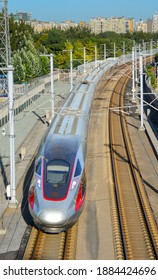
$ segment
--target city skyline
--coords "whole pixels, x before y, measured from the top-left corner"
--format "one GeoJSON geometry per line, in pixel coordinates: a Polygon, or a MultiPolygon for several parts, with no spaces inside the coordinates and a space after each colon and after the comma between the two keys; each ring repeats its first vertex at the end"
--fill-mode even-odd
{"type": "Polygon", "coordinates": [[[90,0],[81,0],[78,2],[71,0],[66,1],[64,0],[56,1],[55,4],[53,0],[40,1],[34,0],[35,1],[29,0],[25,1],[17,0],[14,3],[10,0],[8,0],[8,13],[25,12],[32,12],[32,18],[43,21],[51,21],[60,22],[68,20],[71,20],[75,22],[88,21],[92,18],[101,17],[119,17],[134,18],[136,21],[141,19],[145,20],[152,17],[152,15],[158,11],[158,4],[157,0],[148,1],[144,2],[143,0],[134,0],[127,4],[127,1],[123,0],[117,1],[116,0],[107,2],[103,0],[99,0],[94,3],[90,0]]]}

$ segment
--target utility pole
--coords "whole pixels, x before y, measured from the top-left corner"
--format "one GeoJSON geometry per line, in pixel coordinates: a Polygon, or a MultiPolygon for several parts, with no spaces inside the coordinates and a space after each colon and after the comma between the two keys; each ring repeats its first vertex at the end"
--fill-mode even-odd
{"type": "Polygon", "coordinates": [[[70,93],[72,91],[73,87],[73,60],[72,53],[72,49],[68,50],[63,50],[63,52],[70,52],[70,93]]]}
{"type": "Polygon", "coordinates": [[[144,126],[143,115],[143,56],[141,52],[139,58],[140,74],[140,90],[141,106],[141,124],[139,130],[145,130],[144,126]]]}
{"type": "Polygon", "coordinates": [[[71,85],[70,90],[71,92],[73,88],[73,63],[72,52],[72,48],[70,51],[70,75],[71,83],[70,81],[71,85]]]}
{"type": "Polygon", "coordinates": [[[125,55],[126,49],[125,42],[123,40],[123,60],[125,63],[125,55]]]}
{"type": "Polygon", "coordinates": [[[6,69],[10,64],[11,52],[10,46],[9,27],[8,6],[8,0],[0,0],[0,69],[3,76],[0,77],[0,81],[2,85],[5,92],[9,91],[8,90],[8,84],[7,73],[9,73],[2,69],[6,69]]]}
{"type": "MultiPolygon", "coordinates": [[[[8,72],[8,83],[9,101],[9,130],[10,148],[10,184],[6,186],[7,196],[7,197],[11,199],[9,202],[9,207],[16,207],[18,203],[17,199],[16,198],[16,193],[15,170],[15,144],[14,121],[14,102],[13,85],[14,87],[13,80],[13,70],[14,70],[12,65],[8,65],[8,67],[6,68],[1,68],[4,72],[8,72]]],[[[2,130],[2,135],[6,136],[5,135],[5,128],[3,132],[2,130]]]]}
{"type": "Polygon", "coordinates": [[[52,115],[51,120],[52,121],[54,117],[54,75],[53,70],[54,72],[53,59],[53,55],[52,53],[50,54],[41,54],[40,56],[46,57],[50,57],[50,70],[51,86],[51,111],[52,115]]]}
{"type": "Polygon", "coordinates": [[[9,30],[9,26],[8,9],[8,0],[0,0],[0,55],[0,68],[3,67],[8,67],[8,66],[10,63],[10,54],[11,52],[10,47],[9,30]]]}
{"type": "Polygon", "coordinates": [[[152,63],[153,49],[153,42],[151,38],[150,45],[150,63],[152,63]]]}
{"type": "Polygon", "coordinates": [[[135,84],[135,49],[136,48],[132,47],[132,94],[133,92],[132,98],[133,102],[135,99],[135,91],[136,93],[135,84]]]}
{"type": "Polygon", "coordinates": [[[17,203],[16,194],[15,173],[15,146],[14,142],[15,138],[14,129],[14,106],[13,85],[13,67],[11,64],[10,66],[11,56],[10,40],[9,33],[9,27],[8,6],[8,0],[0,0],[0,70],[3,75],[4,76],[0,77],[0,81],[2,84],[2,86],[4,82],[4,87],[3,89],[9,93],[9,126],[10,134],[9,132],[10,144],[10,185],[8,186],[10,190],[11,195],[11,199],[9,205],[12,207],[16,207],[17,203]]]}
{"type": "Polygon", "coordinates": [[[95,67],[97,67],[97,45],[95,45],[95,67]]]}
{"type": "Polygon", "coordinates": [[[84,71],[83,71],[85,75],[86,73],[86,47],[82,48],[84,49],[84,71]]]}
{"type": "Polygon", "coordinates": [[[54,72],[53,59],[53,55],[51,52],[50,57],[50,68],[51,72],[50,70],[51,80],[51,96],[52,102],[51,100],[52,108],[52,121],[54,117],[54,75],[53,70],[54,72]]]}
{"type": "Polygon", "coordinates": [[[116,58],[116,43],[114,41],[114,61],[116,58]]]}
{"type": "Polygon", "coordinates": [[[99,44],[104,46],[104,60],[106,60],[106,55],[107,57],[106,52],[106,44],[99,44]]]}
{"type": "Polygon", "coordinates": [[[10,144],[10,181],[11,199],[9,204],[12,208],[13,207],[17,205],[16,192],[15,173],[15,146],[14,141],[15,137],[14,130],[14,106],[13,87],[13,68],[10,64],[8,67],[8,80],[9,98],[9,126],[10,134],[9,132],[10,144]]]}

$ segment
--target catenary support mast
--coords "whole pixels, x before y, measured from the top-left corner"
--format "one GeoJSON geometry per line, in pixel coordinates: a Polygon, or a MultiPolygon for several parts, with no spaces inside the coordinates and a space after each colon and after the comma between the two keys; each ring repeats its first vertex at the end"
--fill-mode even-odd
{"type": "Polygon", "coordinates": [[[9,25],[8,8],[8,0],[0,0],[0,68],[3,67],[3,68],[8,66],[10,63],[10,47],[9,30],[9,25]]]}

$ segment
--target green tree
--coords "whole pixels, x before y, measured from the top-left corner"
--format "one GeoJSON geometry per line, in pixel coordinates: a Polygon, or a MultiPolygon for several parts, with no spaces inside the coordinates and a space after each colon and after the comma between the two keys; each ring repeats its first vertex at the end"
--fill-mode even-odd
{"type": "Polygon", "coordinates": [[[70,52],[68,51],[73,50],[73,46],[70,41],[67,40],[64,44],[64,46],[63,51],[59,53],[56,55],[56,59],[58,63],[58,67],[60,68],[69,69],[70,67],[70,52]]]}
{"type": "Polygon", "coordinates": [[[148,49],[150,48],[150,41],[153,40],[153,46],[157,43],[158,37],[158,33],[153,33],[134,32],[123,34],[118,34],[114,32],[106,32],[98,34],[94,34],[87,28],[77,27],[66,30],[62,30],[54,28],[37,33],[33,31],[32,27],[23,21],[15,22],[12,16],[10,18],[10,35],[11,41],[12,57],[19,49],[21,57],[26,80],[36,76],[46,74],[50,72],[50,62],[49,58],[39,56],[39,54],[48,54],[53,53],[54,57],[54,68],[63,68],[70,69],[70,52],[63,52],[64,49],[73,50],[73,67],[76,67],[82,63],[83,63],[83,48],[86,47],[86,61],[88,62],[94,60],[95,56],[95,44],[97,47],[98,59],[102,59],[104,50],[102,45],[106,44],[107,53],[107,57],[114,56],[114,41],[116,48],[116,55],[119,56],[123,54],[123,43],[124,41],[126,54],[132,51],[133,43],[137,44],[145,42],[148,49]],[[33,67],[33,69],[29,68],[33,67]]]}
{"type": "Polygon", "coordinates": [[[34,32],[32,27],[28,24],[25,21],[21,20],[18,22],[14,21],[14,18],[11,16],[9,20],[9,26],[10,36],[11,48],[12,52],[19,50],[23,47],[24,47],[25,43],[25,39],[23,38],[27,38],[28,39],[33,36],[34,32]]]}
{"type": "Polygon", "coordinates": [[[49,73],[50,71],[50,62],[48,57],[42,56],[41,55],[40,60],[41,72],[40,70],[41,75],[45,75],[49,73]]]}
{"type": "Polygon", "coordinates": [[[26,51],[23,47],[20,52],[19,51],[22,62],[25,73],[26,82],[28,80],[28,76],[29,78],[31,74],[30,75],[31,71],[30,66],[30,60],[27,53],[27,49],[26,51]]]}
{"type": "MultiPolygon", "coordinates": [[[[43,40],[43,44],[46,48],[49,53],[55,53],[63,50],[64,46],[64,42],[66,41],[66,36],[64,32],[64,31],[56,29],[57,28],[52,28],[52,30],[48,30],[50,31],[46,32],[47,36],[45,36],[46,37],[44,41],[43,40]]],[[[44,37],[44,33],[43,35],[44,37]]]]}
{"type": "Polygon", "coordinates": [[[16,83],[20,83],[25,81],[25,69],[23,65],[21,57],[19,53],[20,52],[18,52],[14,54],[12,58],[12,63],[14,67],[14,74],[15,72],[14,78],[14,82],[16,83]]]}

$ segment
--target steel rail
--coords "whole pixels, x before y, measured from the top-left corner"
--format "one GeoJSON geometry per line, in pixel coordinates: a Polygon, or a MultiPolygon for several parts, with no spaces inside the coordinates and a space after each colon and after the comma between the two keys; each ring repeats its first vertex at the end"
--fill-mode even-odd
{"type": "MultiPolygon", "coordinates": [[[[147,197],[144,190],[144,186],[139,185],[141,184],[140,176],[136,162],[137,161],[133,161],[134,157],[133,152],[131,147],[130,149],[130,141],[126,142],[129,137],[127,130],[125,119],[125,114],[121,111],[116,113],[110,110],[110,122],[109,127],[111,150],[111,155],[113,174],[116,196],[117,200],[120,224],[121,231],[122,235],[122,240],[125,257],[125,259],[141,259],[143,254],[143,259],[153,259],[157,258],[157,229],[148,201],[147,197]],[[142,244],[142,252],[139,253],[135,246],[138,245],[139,239],[144,240],[144,244],[142,244]],[[132,203],[134,204],[133,208],[136,208],[135,215],[138,216],[138,222],[135,216],[135,221],[130,221],[129,217],[133,215],[132,203]],[[138,223],[139,230],[139,233],[133,232],[138,230],[138,229],[134,229],[134,224],[138,223]],[[124,169],[127,164],[126,171],[131,169],[135,171],[130,171],[129,175],[127,175],[125,169],[124,169]],[[121,137],[121,140],[116,142],[113,137],[117,138],[121,137]],[[119,130],[127,131],[120,135],[119,137],[119,130]],[[125,184],[123,177],[128,177],[131,179],[126,179],[127,181],[125,184]],[[115,122],[117,122],[117,125],[112,123],[114,122],[113,118],[115,118],[115,122]],[[129,198],[127,194],[131,192],[131,196],[129,198]],[[129,152],[121,152],[126,149],[129,152]],[[124,173],[121,178],[120,172],[124,173]],[[135,175],[137,171],[137,180],[135,175]],[[132,205],[129,208],[129,202],[132,205]],[[124,202],[129,199],[128,203],[124,202]],[[117,132],[117,136],[114,136],[116,132],[117,132]]],[[[123,95],[129,77],[122,77],[117,84],[115,88],[110,107],[114,104],[116,106],[122,108],[124,98],[123,95]],[[117,98],[113,96],[117,96],[117,98]]]]}

